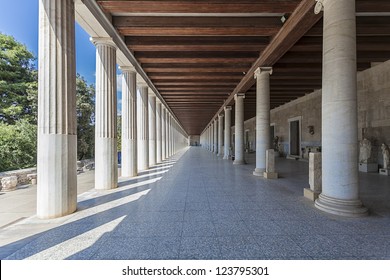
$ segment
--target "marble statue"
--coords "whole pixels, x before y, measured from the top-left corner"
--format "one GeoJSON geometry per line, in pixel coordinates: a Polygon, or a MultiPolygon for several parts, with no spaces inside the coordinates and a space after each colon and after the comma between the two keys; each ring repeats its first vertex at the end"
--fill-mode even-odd
{"type": "Polygon", "coordinates": [[[371,152],[372,148],[371,143],[368,139],[364,138],[360,143],[359,161],[359,163],[368,163],[369,160],[371,156],[371,152]]]}
{"type": "Polygon", "coordinates": [[[279,151],[279,137],[277,136],[275,136],[273,140],[273,148],[275,151],[279,151]]]}
{"type": "Polygon", "coordinates": [[[387,145],[383,143],[381,146],[383,158],[383,169],[390,169],[390,160],[389,153],[390,155],[389,149],[387,145]]]}

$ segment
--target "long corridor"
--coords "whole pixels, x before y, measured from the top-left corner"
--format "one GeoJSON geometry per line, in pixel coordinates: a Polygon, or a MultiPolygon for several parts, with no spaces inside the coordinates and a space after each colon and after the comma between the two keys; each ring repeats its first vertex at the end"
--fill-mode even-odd
{"type": "Polygon", "coordinates": [[[117,189],[106,191],[91,190],[78,196],[78,210],[73,214],[53,220],[42,220],[32,217],[4,228],[0,233],[0,259],[101,259],[105,260],[126,259],[326,259],[390,259],[390,217],[388,177],[364,173],[361,178],[361,198],[372,214],[364,218],[344,218],[323,213],[315,208],[313,203],[303,198],[303,188],[308,186],[308,163],[277,158],[277,170],[282,178],[275,180],[267,180],[251,175],[254,165],[250,154],[247,165],[234,166],[231,161],[222,159],[199,147],[191,147],[181,151],[169,160],[146,171],[135,178],[121,178],[117,189]]]}

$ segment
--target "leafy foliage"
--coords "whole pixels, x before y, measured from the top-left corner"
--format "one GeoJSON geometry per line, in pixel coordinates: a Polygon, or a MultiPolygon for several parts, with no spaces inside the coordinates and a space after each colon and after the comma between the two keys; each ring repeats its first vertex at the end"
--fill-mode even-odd
{"type": "Polygon", "coordinates": [[[4,124],[0,122],[0,171],[3,171],[17,169],[31,167],[36,165],[37,136],[37,129],[36,125],[30,123],[26,120],[19,120],[13,125],[4,124]]]}
{"type": "Polygon", "coordinates": [[[77,147],[78,159],[93,158],[94,154],[94,138],[95,106],[94,108],[95,100],[95,90],[93,85],[88,85],[84,78],[78,74],[76,78],[76,93],[77,97],[76,101],[77,119],[77,133],[78,149],[77,147]]]}
{"type": "Polygon", "coordinates": [[[0,122],[11,124],[15,124],[16,121],[23,119],[27,120],[31,123],[35,123],[37,118],[37,71],[33,69],[33,65],[34,57],[32,53],[27,50],[26,46],[18,42],[11,36],[0,33],[0,122]]]}

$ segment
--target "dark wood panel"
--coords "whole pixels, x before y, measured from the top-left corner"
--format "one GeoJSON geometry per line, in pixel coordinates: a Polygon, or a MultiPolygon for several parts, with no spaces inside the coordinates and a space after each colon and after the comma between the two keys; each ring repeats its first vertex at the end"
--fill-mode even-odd
{"type": "Polygon", "coordinates": [[[239,1],[229,2],[224,2],[218,1],[213,3],[213,1],[190,1],[192,2],[184,1],[98,1],[98,2],[104,10],[110,13],[289,13],[293,11],[297,4],[298,0],[293,1],[277,0],[261,0],[253,2],[247,1],[241,3],[239,1]]]}
{"type": "Polygon", "coordinates": [[[197,28],[185,27],[118,27],[117,30],[124,36],[257,36],[271,36],[275,34],[278,30],[278,28],[270,27],[201,27],[197,28]]]}
{"type": "Polygon", "coordinates": [[[113,25],[118,28],[125,27],[163,27],[167,28],[172,27],[186,27],[190,28],[211,27],[263,27],[279,28],[283,25],[279,17],[208,17],[191,17],[177,16],[173,17],[159,16],[123,16],[117,17],[117,16],[112,19],[113,25]]]}

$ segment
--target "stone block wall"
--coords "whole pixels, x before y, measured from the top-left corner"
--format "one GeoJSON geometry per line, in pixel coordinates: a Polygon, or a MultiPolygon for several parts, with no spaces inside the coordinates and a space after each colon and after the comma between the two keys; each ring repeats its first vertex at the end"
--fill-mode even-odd
{"type": "Polygon", "coordinates": [[[390,146],[390,61],[379,64],[369,69],[358,74],[358,122],[359,140],[366,138],[371,141],[372,147],[373,161],[383,165],[383,159],[380,147],[383,142],[390,146]]]}
{"type": "Polygon", "coordinates": [[[23,185],[30,184],[30,179],[28,178],[27,177],[28,174],[36,173],[37,172],[36,168],[27,168],[29,169],[24,169],[11,171],[1,172],[0,175],[0,182],[2,178],[12,176],[16,176],[18,181],[17,185],[23,185]]]}
{"type": "MultiPolygon", "coordinates": [[[[380,146],[383,142],[390,146],[390,60],[376,65],[371,68],[357,74],[358,100],[358,129],[359,133],[358,138],[360,141],[364,136],[372,142],[373,152],[376,156],[377,161],[381,166],[383,163],[380,146]]],[[[271,122],[274,126],[275,131],[274,135],[279,137],[280,150],[285,157],[288,153],[289,149],[289,119],[301,117],[301,148],[303,148],[301,156],[307,160],[309,151],[321,151],[322,124],[321,117],[321,89],[276,108],[271,110],[271,122]],[[313,126],[314,130],[314,134],[310,134],[309,126],[313,126]]],[[[255,133],[256,121],[254,117],[245,121],[244,126],[244,131],[249,130],[249,142],[253,142],[253,150],[255,150],[255,133]]],[[[234,132],[234,127],[232,127],[232,135],[234,132]]],[[[335,123],[335,129],[339,129],[335,123]]]]}

